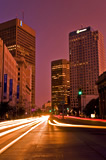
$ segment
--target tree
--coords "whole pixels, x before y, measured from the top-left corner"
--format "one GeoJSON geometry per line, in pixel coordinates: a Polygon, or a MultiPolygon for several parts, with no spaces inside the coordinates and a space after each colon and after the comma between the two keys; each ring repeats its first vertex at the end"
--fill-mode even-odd
{"type": "Polygon", "coordinates": [[[0,107],[0,114],[1,120],[3,117],[4,119],[6,114],[9,110],[9,106],[8,103],[10,102],[1,102],[0,107]]]}
{"type": "Polygon", "coordinates": [[[99,116],[99,98],[95,99],[92,99],[86,106],[84,110],[84,113],[88,116],[89,116],[93,113],[95,112],[97,116],[98,114],[99,116]]]}
{"type": "Polygon", "coordinates": [[[23,116],[25,113],[25,108],[23,107],[19,107],[17,112],[18,114],[18,116],[23,116]]]}

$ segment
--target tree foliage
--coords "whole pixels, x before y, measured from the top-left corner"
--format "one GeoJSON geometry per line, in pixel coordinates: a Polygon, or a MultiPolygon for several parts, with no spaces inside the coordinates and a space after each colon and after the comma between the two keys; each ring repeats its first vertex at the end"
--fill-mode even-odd
{"type": "Polygon", "coordinates": [[[1,102],[0,107],[0,116],[2,119],[9,110],[9,107],[8,102],[1,102]]]}
{"type": "Polygon", "coordinates": [[[89,116],[94,113],[96,113],[96,115],[99,115],[99,98],[95,99],[92,99],[86,106],[84,110],[84,113],[88,116],[89,116]]]}
{"type": "Polygon", "coordinates": [[[18,117],[18,118],[24,115],[25,115],[25,108],[20,106],[20,107],[13,106],[9,105],[9,102],[2,102],[0,105],[0,118],[3,119],[13,119],[18,117]],[[8,115],[8,117],[5,116],[8,115]]]}

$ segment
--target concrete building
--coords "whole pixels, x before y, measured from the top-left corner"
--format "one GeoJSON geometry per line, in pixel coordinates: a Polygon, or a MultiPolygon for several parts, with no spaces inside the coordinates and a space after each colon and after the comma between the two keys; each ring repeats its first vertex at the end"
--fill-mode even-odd
{"type": "Polygon", "coordinates": [[[53,111],[56,107],[60,108],[58,107],[63,104],[66,105],[70,104],[69,103],[69,99],[68,101],[69,93],[70,83],[69,79],[70,81],[69,70],[69,61],[68,61],[65,59],[59,59],[61,60],[56,60],[51,62],[51,98],[53,111]]]}
{"type": "Polygon", "coordinates": [[[32,91],[31,87],[32,89],[31,85],[32,85],[31,81],[32,83],[32,68],[27,62],[26,75],[26,113],[29,115],[31,115],[31,102],[32,102],[31,98],[32,96],[31,95],[32,91]]]}
{"type": "Polygon", "coordinates": [[[97,80],[99,75],[103,73],[105,69],[105,61],[104,46],[104,42],[103,35],[98,31],[96,30],[95,32],[91,27],[87,27],[69,33],[69,50],[70,74],[70,92],[71,106],[72,108],[77,107],[78,107],[78,92],[81,88],[83,96],[84,95],[98,95],[98,92],[97,87],[95,83],[97,80]]]}
{"type": "Polygon", "coordinates": [[[32,66],[32,89],[31,87],[32,93],[32,97],[31,99],[32,107],[35,107],[35,31],[31,28],[25,24],[20,20],[16,18],[16,19],[11,20],[0,24],[0,36],[3,40],[9,50],[14,57],[19,57],[17,58],[24,57],[26,61],[27,62],[32,66]]]}
{"type": "Polygon", "coordinates": [[[98,85],[99,99],[99,106],[100,114],[101,118],[106,118],[106,70],[104,73],[100,75],[97,82],[95,83],[98,85]]]}
{"type": "Polygon", "coordinates": [[[17,87],[17,64],[15,60],[5,45],[4,46],[3,40],[0,39],[0,102],[5,102],[10,101],[11,105],[16,105],[16,101],[17,87]]]}
{"type": "Polygon", "coordinates": [[[19,96],[18,107],[20,106],[25,108],[26,114],[30,114],[31,110],[31,94],[32,92],[31,87],[32,89],[31,84],[32,70],[31,66],[27,63],[23,57],[19,58],[16,57],[15,60],[17,61],[18,67],[18,77],[17,77],[19,88],[19,96]]]}

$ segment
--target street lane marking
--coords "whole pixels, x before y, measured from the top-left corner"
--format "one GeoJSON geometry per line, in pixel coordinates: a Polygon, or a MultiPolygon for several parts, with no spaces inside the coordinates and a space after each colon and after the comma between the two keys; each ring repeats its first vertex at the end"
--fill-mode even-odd
{"type": "Polygon", "coordinates": [[[49,116],[44,116],[39,119],[43,120],[35,126],[34,126],[27,131],[23,134],[11,142],[1,149],[0,150],[0,155],[2,153],[11,146],[19,140],[26,135],[31,131],[41,124],[49,118],[49,116]]]}
{"type": "Polygon", "coordinates": [[[104,126],[99,126],[85,125],[79,125],[69,124],[57,122],[56,120],[53,120],[54,123],[52,123],[49,119],[49,123],[50,125],[59,126],[66,127],[70,127],[83,128],[91,128],[102,129],[106,129],[106,127],[104,126]]]}

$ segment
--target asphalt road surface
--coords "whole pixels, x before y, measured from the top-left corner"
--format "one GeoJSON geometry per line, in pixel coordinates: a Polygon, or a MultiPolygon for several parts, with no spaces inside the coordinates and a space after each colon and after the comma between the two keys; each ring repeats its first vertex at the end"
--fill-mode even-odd
{"type": "Polygon", "coordinates": [[[73,120],[71,125],[67,125],[62,124],[63,122],[62,120],[60,125],[52,119],[52,120],[48,121],[47,117],[45,118],[40,118],[36,119],[36,118],[24,123],[24,124],[16,124],[14,121],[14,125],[10,124],[1,125],[0,150],[1,148],[0,160],[106,160],[106,126],[99,126],[102,128],[100,128],[96,125],[88,125],[82,124],[80,126],[80,121],[77,126],[77,122],[73,124],[73,120]],[[3,126],[7,126],[3,128],[2,129],[3,126]]]}

